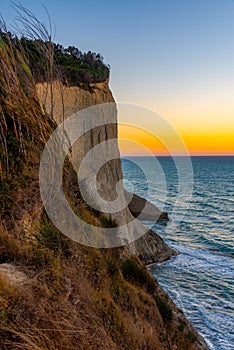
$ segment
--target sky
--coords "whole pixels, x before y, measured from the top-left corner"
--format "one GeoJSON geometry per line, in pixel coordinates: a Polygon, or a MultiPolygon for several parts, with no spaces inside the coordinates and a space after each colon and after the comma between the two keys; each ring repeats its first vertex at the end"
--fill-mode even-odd
{"type": "MultiPolygon", "coordinates": [[[[174,127],[184,142],[191,155],[234,155],[234,0],[121,0],[117,1],[103,0],[66,0],[45,0],[38,3],[26,0],[20,3],[37,15],[39,19],[45,20],[43,5],[45,5],[56,28],[54,41],[65,45],[74,45],[85,51],[89,50],[101,53],[111,68],[110,86],[116,101],[139,105],[156,112],[165,118],[168,123],[174,127]]],[[[130,136],[142,143],[154,153],[164,154],[164,150],[148,135],[142,135],[133,128],[119,126],[120,138],[130,136]]],[[[6,0],[1,4],[0,12],[7,23],[12,23],[15,13],[10,1],[6,0]]],[[[141,152],[124,142],[119,142],[122,154],[140,154],[141,152]]],[[[142,111],[142,127],[147,120],[147,127],[157,133],[156,119],[146,120],[147,112],[142,111]]]]}

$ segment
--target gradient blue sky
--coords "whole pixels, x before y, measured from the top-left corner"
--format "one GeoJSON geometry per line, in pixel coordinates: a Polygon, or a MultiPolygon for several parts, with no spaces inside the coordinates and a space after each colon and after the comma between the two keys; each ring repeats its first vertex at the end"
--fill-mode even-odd
{"type": "MultiPolygon", "coordinates": [[[[103,0],[63,1],[46,0],[41,3],[36,3],[26,0],[21,3],[42,18],[44,14],[42,3],[46,6],[56,27],[55,41],[67,45],[72,44],[83,50],[91,50],[100,52],[111,66],[111,87],[117,101],[124,101],[140,104],[153,109],[164,115],[182,134],[192,151],[196,152],[196,147],[189,144],[189,140],[200,137],[203,141],[197,148],[197,153],[206,148],[205,138],[207,134],[215,136],[211,143],[215,145],[215,139],[219,138],[221,151],[222,143],[229,142],[225,147],[234,153],[234,143],[231,138],[234,134],[234,0],[141,0],[111,1],[103,0]]],[[[13,21],[14,12],[9,1],[4,1],[1,5],[1,13],[8,23],[13,21]]],[[[208,146],[207,153],[212,152],[208,146]]],[[[218,147],[214,152],[218,153],[218,147]]]]}

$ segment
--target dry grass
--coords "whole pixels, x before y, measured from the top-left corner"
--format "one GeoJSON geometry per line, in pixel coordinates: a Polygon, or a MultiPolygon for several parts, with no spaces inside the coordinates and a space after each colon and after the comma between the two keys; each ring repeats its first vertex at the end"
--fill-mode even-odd
{"type": "MultiPolygon", "coordinates": [[[[63,237],[58,236],[56,241],[48,242],[48,237],[44,240],[29,240],[27,236],[4,230],[5,234],[1,232],[6,238],[2,245],[10,253],[7,262],[17,263],[26,273],[29,280],[20,287],[11,286],[5,278],[0,283],[0,299],[4,305],[0,327],[0,348],[5,349],[130,349],[169,349],[172,341],[167,333],[167,328],[158,310],[153,295],[157,293],[158,287],[150,275],[146,279],[152,279],[151,295],[145,287],[145,274],[143,281],[131,280],[129,275],[125,278],[122,273],[122,265],[126,258],[123,249],[98,250],[81,246],[63,237]],[[65,245],[60,245],[63,238],[65,245]],[[65,254],[62,248],[65,247],[65,254]]],[[[40,235],[45,224],[52,237],[58,233],[42,212],[39,222],[41,226],[36,231],[32,231],[32,235],[40,235]]],[[[190,349],[191,342],[182,341],[180,349],[190,349]]],[[[175,334],[171,329],[172,336],[177,339],[179,333],[181,339],[184,331],[175,334]]],[[[143,268],[134,258],[134,264],[138,265],[139,272],[143,268]]]]}
{"type": "Polygon", "coordinates": [[[2,144],[3,148],[7,153],[6,146],[7,142],[5,137],[9,129],[9,123],[15,135],[20,141],[20,145],[22,152],[24,151],[23,128],[42,142],[46,140],[51,130],[47,117],[40,118],[40,116],[43,112],[39,103],[36,97],[36,92],[33,79],[30,74],[30,70],[26,62],[23,52],[15,45],[10,37],[6,36],[6,40],[4,42],[0,36],[0,80],[1,92],[0,96],[1,108],[1,117],[0,122],[1,128],[2,144]]]}
{"type": "MultiPolygon", "coordinates": [[[[154,296],[158,291],[158,286],[153,279],[134,257],[134,268],[130,267],[126,273],[126,260],[128,268],[130,256],[126,258],[125,248],[118,249],[100,250],[78,245],[60,234],[48,219],[43,210],[38,210],[39,192],[32,190],[36,188],[35,174],[37,166],[35,161],[35,168],[31,170],[34,175],[24,190],[19,188],[12,194],[17,200],[11,201],[11,212],[15,213],[17,202],[21,202],[23,196],[23,209],[18,211],[17,215],[2,216],[1,235],[1,262],[15,263],[28,275],[28,281],[20,287],[10,285],[6,279],[0,285],[0,299],[4,305],[0,326],[0,348],[5,349],[128,349],[170,349],[173,335],[177,342],[181,341],[180,349],[190,349],[191,342],[182,338],[187,331],[186,325],[180,332],[172,323],[165,324],[156,305],[154,296]],[[22,227],[26,213],[30,213],[37,224],[32,226],[26,231],[22,227]],[[26,200],[32,197],[33,192],[36,197],[31,201],[26,200]],[[169,327],[171,332],[171,337],[167,334],[169,327]],[[139,272],[138,276],[130,275],[139,272]],[[125,265],[125,273],[121,272],[125,265]],[[150,293],[146,292],[150,285],[150,293]]],[[[82,198],[78,198],[77,209],[82,211],[82,198]]],[[[67,182],[72,182],[73,177],[67,182]]]]}
{"type": "MultiPolygon", "coordinates": [[[[53,128],[53,123],[51,117],[54,117],[52,112],[50,116],[46,115],[43,107],[37,97],[36,89],[34,79],[30,70],[29,63],[27,57],[28,53],[24,51],[20,41],[16,36],[11,35],[8,31],[7,27],[3,21],[0,25],[0,110],[0,145],[1,149],[0,168],[0,178],[4,180],[9,178],[15,165],[11,158],[27,158],[27,147],[28,141],[33,139],[33,141],[43,145],[50,135],[53,128]],[[15,138],[16,148],[12,155],[9,146],[15,138]]],[[[46,26],[37,19],[36,16],[21,5],[15,5],[18,14],[17,21],[22,24],[25,34],[38,41],[38,50],[45,63],[46,80],[50,83],[56,75],[59,77],[59,72],[54,65],[53,58],[53,46],[51,40],[51,27],[48,31],[46,26]]],[[[53,98],[53,91],[51,91],[51,98],[53,98]]],[[[47,85],[52,89],[52,84],[47,85]]]]}

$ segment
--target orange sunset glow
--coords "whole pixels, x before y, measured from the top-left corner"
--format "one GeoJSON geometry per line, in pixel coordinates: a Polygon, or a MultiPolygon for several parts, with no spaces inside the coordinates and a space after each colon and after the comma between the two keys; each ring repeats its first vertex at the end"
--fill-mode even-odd
{"type": "MultiPolygon", "coordinates": [[[[233,131],[218,130],[211,133],[208,131],[191,131],[185,130],[180,132],[177,130],[187,149],[190,155],[234,155],[234,140],[233,131]]],[[[119,127],[119,147],[122,155],[146,155],[147,151],[151,152],[156,155],[169,155],[173,151],[180,151],[175,147],[174,149],[170,149],[158,138],[156,132],[154,135],[137,127],[120,124],[119,127]]]]}

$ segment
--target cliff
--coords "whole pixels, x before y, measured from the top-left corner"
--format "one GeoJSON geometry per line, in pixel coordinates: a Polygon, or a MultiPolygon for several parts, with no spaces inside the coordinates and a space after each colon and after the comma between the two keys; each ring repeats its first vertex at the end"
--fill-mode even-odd
{"type": "Polygon", "coordinates": [[[87,199],[100,211],[105,212],[104,206],[100,201],[92,183],[91,176],[97,174],[97,182],[98,192],[107,202],[107,206],[118,196],[121,208],[120,211],[112,213],[111,216],[120,228],[118,234],[124,246],[129,239],[128,250],[138,256],[145,264],[166,260],[175,253],[158,235],[151,230],[147,234],[147,230],[142,224],[136,220],[133,221],[132,212],[136,216],[136,207],[138,210],[138,215],[145,207],[143,219],[148,219],[155,220],[165,218],[165,213],[161,213],[157,208],[143,199],[135,195],[130,198],[131,194],[124,190],[121,184],[122,176],[122,170],[120,157],[117,140],[117,112],[112,94],[107,81],[103,83],[90,84],[90,91],[85,90],[78,87],[67,87],[57,82],[53,82],[52,94],[46,83],[42,84],[37,84],[37,90],[39,98],[48,113],[53,112],[53,117],[57,125],[75,113],[91,106],[98,105],[97,109],[93,110],[88,109],[84,115],[78,115],[79,121],[79,130],[83,136],[76,141],[72,148],[72,155],[71,160],[75,169],[78,172],[83,159],[96,147],[103,144],[102,150],[97,152],[86,161],[84,174],[79,174],[79,182],[82,183],[82,187],[87,199]],[[94,166],[95,163],[97,167],[100,161],[102,165],[98,171],[94,166]],[[116,191],[118,185],[118,195],[116,191]],[[111,140],[111,144],[107,145],[111,140]]]}
{"type": "MultiPolygon", "coordinates": [[[[96,164],[109,156],[101,153],[98,157],[88,159],[81,177],[85,195],[93,200],[97,209],[92,209],[83,199],[74,169],[79,167],[82,157],[91,149],[104,141],[113,140],[109,149],[109,155],[116,159],[106,163],[100,170],[98,176],[98,185],[100,196],[112,201],[116,194],[116,183],[121,184],[122,174],[116,138],[117,137],[116,112],[112,96],[107,83],[90,84],[88,90],[65,86],[58,83],[37,85],[37,91],[21,56],[15,56],[13,51],[0,44],[0,75],[1,89],[0,94],[1,110],[0,121],[2,140],[0,144],[1,156],[0,250],[0,348],[5,349],[62,349],[109,349],[190,350],[207,349],[205,342],[145,268],[133,252],[146,262],[149,257],[154,261],[168,258],[173,252],[155,233],[149,232],[126,248],[98,249],[78,244],[61,233],[53,224],[44,209],[40,194],[38,177],[41,155],[46,141],[56,126],[50,118],[51,114],[57,124],[78,110],[98,103],[112,102],[109,114],[103,106],[98,111],[96,118],[102,125],[84,134],[73,147],[71,155],[65,159],[63,170],[63,189],[67,200],[78,217],[98,227],[104,226],[108,228],[129,223],[133,218],[128,208],[113,214],[111,219],[97,210],[100,203],[95,191],[91,188],[89,175],[96,171],[96,164]],[[103,123],[105,119],[113,123],[103,123]]],[[[140,236],[146,229],[136,219],[135,226],[130,226],[130,231],[119,232],[119,239],[140,236]]],[[[92,126],[92,120],[83,119],[84,132],[87,126],[92,126]]],[[[120,185],[118,189],[124,206],[125,194],[120,185]]]]}
{"type": "Polygon", "coordinates": [[[166,222],[169,221],[168,213],[167,212],[163,212],[153,204],[148,201],[144,198],[141,197],[136,194],[132,194],[125,190],[125,197],[127,198],[127,202],[129,202],[128,207],[130,211],[133,216],[138,218],[138,220],[152,221],[155,222],[162,221],[166,222]]]}
{"type": "MultiPolygon", "coordinates": [[[[117,142],[117,112],[114,106],[107,110],[102,107],[98,109],[98,113],[91,114],[96,120],[100,118],[104,126],[96,127],[93,128],[92,122],[86,120],[86,124],[89,123],[90,133],[84,132],[85,136],[80,138],[73,147],[71,160],[74,167],[78,172],[83,157],[92,149],[99,144],[109,140],[113,140],[110,151],[114,160],[109,161],[100,168],[97,180],[99,182],[98,187],[102,196],[108,201],[113,201],[113,193],[116,194],[116,186],[122,178],[122,171],[117,142]]],[[[90,84],[90,92],[77,87],[67,87],[57,82],[53,82],[53,94],[51,95],[46,83],[42,84],[37,84],[37,92],[40,100],[43,104],[49,113],[53,104],[53,115],[57,125],[74,113],[90,106],[108,103],[114,103],[113,97],[108,85],[108,81],[102,83],[90,84]]],[[[129,232],[128,237],[136,236],[141,237],[128,244],[122,251],[121,256],[128,256],[132,254],[140,259],[145,265],[166,260],[177,253],[167,245],[160,236],[151,230],[146,230],[138,221],[134,227],[130,226],[130,230],[137,230],[138,232],[129,232]]],[[[127,223],[137,216],[143,220],[168,220],[168,215],[144,199],[136,195],[132,195],[121,187],[119,190],[122,191],[123,197],[127,199],[128,206],[123,202],[123,210],[111,215],[113,220],[120,226],[127,223]],[[142,208],[145,208],[143,215],[142,208]]],[[[195,337],[191,336],[193,340],[191,348],[198,349],[206,349],[206,345],[190,324],[189,325],[182,312],[178,310],[166,294],[157,285],[156,289],[160,300],[167,300],[166,303],[169,304],[173,314],[171,322],[178,325],[182,324],[189,328],[189,334],[196,333],[195,337]]],[[[93,169],[93,162],[98,162],[97,158],[91,160],[87,165],[86,174],[87,178],[81,180],[85,182],[86,194],[89,198],[90,192],[90,182],[88,174],[92,173],[93,169]]],[[[98,199],[92,195],[92,202],[96,203],[97,207],[102,210],[98,205],[98,199]]],[[[99,157],[105,160],[105,148],[99,157]]],[[[179,348],[174,344],[172,349],[183,349],[183,344],[179,348]]],[[[163,349],[162,344],[158,349],[163,349]]],[[[191,347],[186,345],[186,349],[191,347]]]]}

